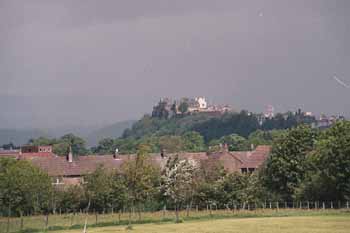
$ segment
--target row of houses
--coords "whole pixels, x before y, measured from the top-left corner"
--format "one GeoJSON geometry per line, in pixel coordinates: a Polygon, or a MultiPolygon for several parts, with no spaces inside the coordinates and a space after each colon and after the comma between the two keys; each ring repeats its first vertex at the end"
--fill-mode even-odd
{"type": "MultiPolygon", "coordinates": [[[[124,162],[135,158],[136,154],[118,154],[118,153],[107,155],[74,156],[70,151],[67,156],[58,156],[52,152],[52,146],[25,146],[17,151],[1,151],[0,157],[7,157],[22,160],[26,160],[46,172],[52,179],[54,185],[67,185],[78,184],[82,182],[84,176],[95,171],[97,167],[102,166],[106,169],[111,170],[119,170],[124,162]]],[[[253,172],[261,166],[267,158],[270,152],[270,146],[257,146],[253,151],[229,152],[227,146],[223,146],[220,151],[211,153],[205,152],[192,153],[186,152],[177,153],[180,159],[192,160],[196,165],[208,161],[220,161],[224,168],[228,172],[253,172]]],[[[150,155],[150,159],[153,164],[162,168],[166,165],[167,160],[176,154],[154,153],[150,155]]]]}

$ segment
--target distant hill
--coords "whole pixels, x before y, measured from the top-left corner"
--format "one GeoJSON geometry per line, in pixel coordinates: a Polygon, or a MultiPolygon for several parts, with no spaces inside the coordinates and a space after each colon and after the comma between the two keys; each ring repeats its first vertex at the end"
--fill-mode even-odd
{"type": "Polygon", "coordinates": [[[46,131],[38,129],[28,129],[24,130],[20,129],[0,129],[0,146],[11,142],[17,146],[22,145],[27,143],[29,139],[33,138],[37,138],[41,136],[47,137],[51,137],[51,135],[46,131]]]}
{"type": "Polygon", "coordinates": [[[112,124],[99,129],[95,130],[90,133],[85,137],[88,146],[95,146],[101,140],[105,138],[115,138],[119,137],[123,134],[124,130],[131,127],[136,121],[132,120],[128,120],[130,121],[123,121],[112,124]]]}

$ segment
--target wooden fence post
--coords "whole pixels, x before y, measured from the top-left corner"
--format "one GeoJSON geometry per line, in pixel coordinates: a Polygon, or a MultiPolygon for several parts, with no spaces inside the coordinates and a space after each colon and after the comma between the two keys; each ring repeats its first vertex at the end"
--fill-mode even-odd
{"type": "Polygon", "coordinates": [[[347,201],[346,204],[346,208],[349,209],[349,201],[347,201]]]}
{"type": "Polygon", "coordinates": [[[70,218],[70,226],[74,225],[73,224],[73,220],[74,222],[73,217],[74,219],[73,213],[71,213],[70,218]]]}
{"type": "Polygon", "coordinates": [[[163,210],[163,220],[165,218],[166,210],[166,205],[164,205],[163,210]]]}
{"type": "Polygon", "coordinates": [[[307,200],[307,209],[310,210],[309,200],[308,202],[307,200]]]}
{"type": "Polygon", "coordinates": [[[49,214],[47,213],[45,217],[45,232],[48,228],[49,218],[49,214]]]}
{"type": "Polygon", "coordinates": [[[20,215],[20,231],[23,231],[24,225],[24,223],[23,214],[21,210],[20,215]]]}
{"type": "Polygon", "coordinates": [[[325,202],[323,202],[322,205],[322,209],[325,210],[325,202]]]}
{"type": "Polygon", "coordinates": [[[331,209],[333,209],[333,202],[331,200],[331,209]]]}
{"type": "Polygon", "coordinates": [[[270,209],[272,209],[272,203],[270,201],[269,204],[270,209]]]}

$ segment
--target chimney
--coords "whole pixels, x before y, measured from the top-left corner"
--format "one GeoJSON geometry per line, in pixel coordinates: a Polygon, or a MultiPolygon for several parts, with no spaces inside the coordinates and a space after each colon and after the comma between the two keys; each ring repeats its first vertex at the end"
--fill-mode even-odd
{"type": "Polygon", "coordinates": [[[251,144],[251,150],[252,152],[255,148],[254,144],[251,144]]]}
{"type": "Polygon", "coordinates": [[[113,156],[114,159],[119,159],[118,157],[119,153],[119,150],[120,149],[116,148],[114,153],[113,156]]]}
{"type": "Polygon", "coordinates": [[[73,161],[73,155],[71,145],[69,148],[69,152],[67,157],[67,161],[70,163],[74,162],[73,161]]]}
{"type": "Polygon", "coordinates": [[[228,152],[229,150],[228,145],[226,142],[223,146],[223,152],[228,152]]]}
{"type": "Polygon", "coordinates": [[[165,156],[165,151],[162,147],[161,152],[161,158],[164,158],[165,156]]]}

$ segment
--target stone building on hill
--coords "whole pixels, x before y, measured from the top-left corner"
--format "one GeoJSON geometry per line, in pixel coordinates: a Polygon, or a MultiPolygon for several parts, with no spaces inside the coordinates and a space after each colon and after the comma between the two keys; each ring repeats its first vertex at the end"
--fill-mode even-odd
{"type": "Polygon", "coordinates": [[[198,97],[194,98],[182,98],[179,100],[172,100],[169,98],[161,98],[159,102],[153,107],[152,117],[162,118],[166,119],[174,115],[177,115],[185,113],[191,114],[196,113],[222,114],[228,112],[232,111],[231,107],[227,105],[210,105],[207,101],[205,97],[198,97]],[[186,111],[183,111],[182,106],[184,103],[186,106],[186,111]]]}

